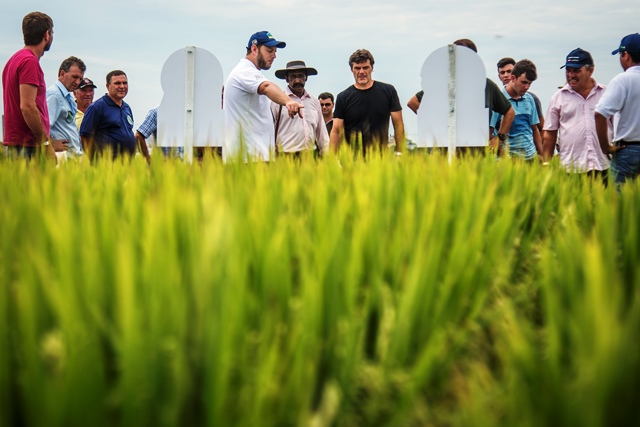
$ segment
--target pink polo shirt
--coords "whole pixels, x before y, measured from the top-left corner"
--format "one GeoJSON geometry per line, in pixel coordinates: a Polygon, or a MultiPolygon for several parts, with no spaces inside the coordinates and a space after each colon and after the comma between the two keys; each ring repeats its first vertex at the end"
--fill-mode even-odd
{"type": "MultiPolygon", "coordinates": [[[[568,172],[584,172],[592,170],[605,170],[609,168],[609,161],[600,148],[595,126],[594,113],[596,105],[606,90],[605,86],[597,83],[593,80],[596,84],[589,94],[586,99],[576,92],[567,84],[553,95],[550,101],[545,118],[544,130],[557,130],[560,162],[566,167],[568,172]]],[[[613,133],[613,126],[609,120],[609,132],[611,137],[613,133]]]]}

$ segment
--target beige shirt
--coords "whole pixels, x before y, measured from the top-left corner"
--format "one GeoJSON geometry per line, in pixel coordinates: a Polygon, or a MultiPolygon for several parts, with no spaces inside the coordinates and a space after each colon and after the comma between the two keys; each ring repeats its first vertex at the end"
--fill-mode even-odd
{"type": "Polygon", "coordinates": [[[297,115],[290,119],[286,108],[280,109],[281,105],[271,102],[271,109],[274,119],[274,127],[277,122],[279,116],[280,123],[278,124],[277,141],[278,149],[288,153],[292,153],[307,150],[314,150],[316,141],[323,152],[327,151],[329,147],[329,137],[324,120],[321,107],[318,100],[305,91],[301,99],[293,93],[287,85],[285,93],[294,100],[304,105],[302,111],[304,118],[302,119],[297,115]]]}

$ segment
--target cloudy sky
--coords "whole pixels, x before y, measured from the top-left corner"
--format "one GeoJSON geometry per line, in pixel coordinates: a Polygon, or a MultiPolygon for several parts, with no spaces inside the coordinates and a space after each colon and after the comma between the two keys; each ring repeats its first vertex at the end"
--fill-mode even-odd
{"type": "MultiPolygon", "coordinates": [[[[3,1],[0,17],[0,62],[3,66],[12,54],[22,47],[21,20],[26,13],[37,10],[49,14],[54,21],[55,33],[53,46],[41,60],[47,86],[55,81],[58,68],[63,59],[71,55],[79,56],[87,65],[86,75],[97,83],[96,98],[104,94],[105,75],[114,68],[127,71],[130,85],[127,101],[132,107],[137,128],[148,110],[161,101],[160,72],[165,61],[175,50],[191,45],[211,51],[221,62],[225,77],[243,56],[248,37],[256,31],[268,30],[279,40],[287,42],[287,47],[279,50],[272,69],[264,72],[266,76],[284,86],[284,82],[275,78],[274,72],[291,60],[300,59],[319,70],[319,75],[309,78],[307,89],[313,94],[328,91],[336,94],[354,82],[348,64],[348,56],[357,48],[368,48],[375,57],[374,79],[393,84],[397,89],[403,106],[420,87],[420,73],[423,62],[431,52],[459,38],[470,38],[476,43],[489,77],[497,81],[495,64],[502,57],[527,58],[537,63],[539,78],[531,88],[540,98],[545,109],[552,94],[564,81],[564,73],[560,68],[568,52],[577,47],[590,51],[596,63],[595,79],[606,84],[621,70],[617,57],[610,54],[623,36],[640,31],[637,5],[630,1],[546,0],[525,2],[453,0],[398,0],[394,2],[378,0],[326,0],[317,2],[284,0],[113,0],[106,2],[70,2],[59,0],[3,1]]],[[[415,139],[417,123],[412,112],[406,107],[403,111],[408,136],[415,139]]]]}

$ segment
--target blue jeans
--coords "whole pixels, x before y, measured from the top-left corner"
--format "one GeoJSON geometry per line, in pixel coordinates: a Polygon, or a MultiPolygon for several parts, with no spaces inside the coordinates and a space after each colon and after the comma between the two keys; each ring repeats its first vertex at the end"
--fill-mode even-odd
{"type": "Polygon", "coordinates": [[[176,150],[177,152],[177,157],[178,157],[182,160],[184,160],[184,147],[161,147],[163,154],[165,158],[174,157],[176,157],[176,150]]]}
{"type": "Polygon", "coordinates": [[[620,184],[625,182],[628,180],[633,180],[640,175],[640,145],[634,145],[629,145],[613,154],[610,168],[613,174],[616,184],[620,184]]]}
{"type": "Polygon", "coordinates": [[[25,159],[30,160],[35,156],[38,147],[11,146],[5,146],[5,156],[10,159],[14,160],[19,159],[25,159]]]}

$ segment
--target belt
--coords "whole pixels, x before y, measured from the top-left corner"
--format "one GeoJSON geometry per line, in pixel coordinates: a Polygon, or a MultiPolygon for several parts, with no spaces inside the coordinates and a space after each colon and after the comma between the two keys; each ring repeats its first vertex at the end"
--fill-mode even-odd
{"type": "Polygon", "coordinates": [[[630,141],[620,140],[615,143],[618,145],[640,145],[640,141],[630,141]]]}

